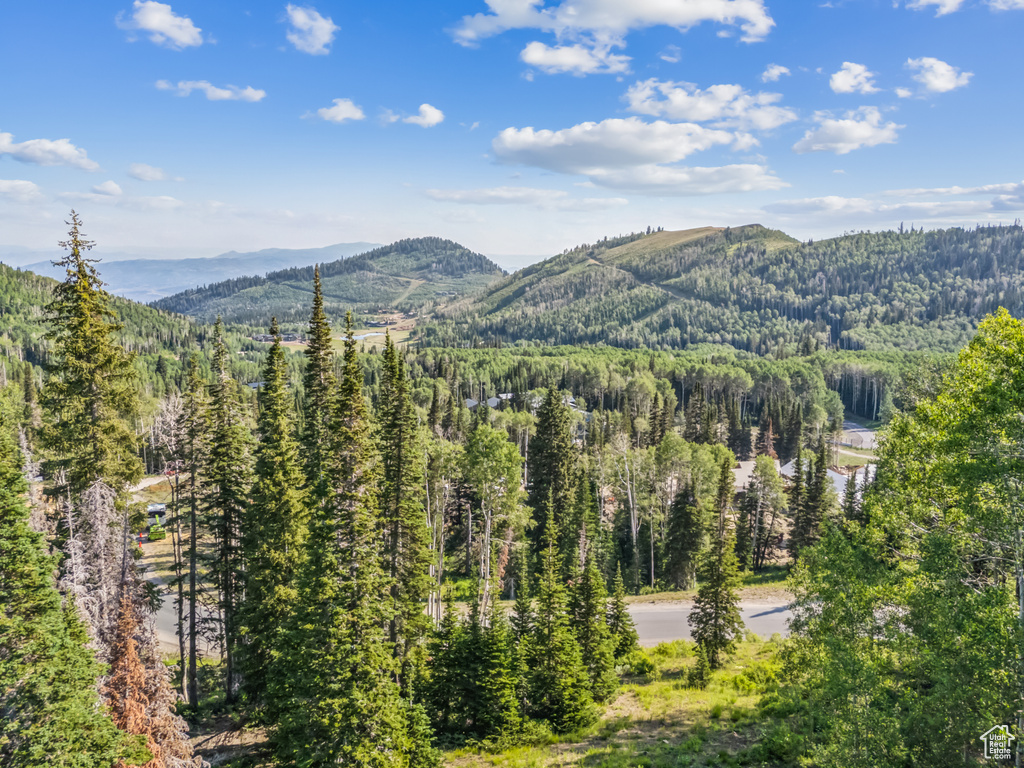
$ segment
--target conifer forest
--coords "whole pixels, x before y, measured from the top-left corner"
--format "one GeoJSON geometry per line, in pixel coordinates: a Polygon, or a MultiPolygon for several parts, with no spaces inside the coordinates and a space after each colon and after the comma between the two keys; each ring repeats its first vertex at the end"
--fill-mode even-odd
{"type": "Polygon", "coordinates": [[[327,268],[300,268],[200,289],[146,307],[108,294],[84,224],[73,211],[58,256],[62,282],[0,266],[0,761],[3,768],[200,768],[207,765],[381,768],[766,766],[881,767],[989,765],[981,736],[997,725],[1024,741],[1024,325],[1021,319],[1021,227],[859,235],[806,245],[759,227],[671,239],[659,229],[574,249],[512,275],[450,240],[402,241],[327,268]],[[399,297],[414,329],[376,333],[373,305],[399,297]],[[452,296],[418,300],[408,287],[430,272],[452,296]],[[754,621],[785,610],[786,630],[759,637],[754,621]],[[651,633],[650,617],[678,616],[669,638],[651,633]],[[913,285],[907,277],[926,262],[931,273],[913,285]]]}

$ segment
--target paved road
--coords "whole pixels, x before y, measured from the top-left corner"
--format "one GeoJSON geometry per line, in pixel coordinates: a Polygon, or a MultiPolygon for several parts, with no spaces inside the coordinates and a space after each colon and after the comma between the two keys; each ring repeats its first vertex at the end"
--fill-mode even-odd
{"type": "Polygon", "coordinates": [[[850,444],[854,447],[873,450],[877,448],[876,432],[867,428],[850,421],[844,421],[843,426],[843,433],[842,440],[850,444]]]}
{"type": "MultiPolygon", "coordinates": [[[[675,602],[671,603],[635,603],[629,606],[630,613],[636,626],[641,646],[653,646],[666,641],[691,638],[688,615],[692,607],[692,602],[675,602]]],[[[792,615],[788,602],[740,603],[740,612],[747,629],[766,639],[776,632],[784,636],[789,634],[788,622],[792,615]]]]}

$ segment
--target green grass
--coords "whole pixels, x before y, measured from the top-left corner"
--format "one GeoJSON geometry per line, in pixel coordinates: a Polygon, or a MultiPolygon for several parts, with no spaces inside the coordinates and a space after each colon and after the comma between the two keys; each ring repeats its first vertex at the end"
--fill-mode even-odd
{"type": "Polygon", "coordinates": [[[741,642],[737,650],[713,676],[707,690],[692,689],[686,686],[686,673],[694,663],[693,646],[686,640],[663,644],[647,651],[658,667],[658,678],[627,679],[596,725],[574,734],[548,737],[541,742],[496,752],[462,749],[446,753],[444,762],[453,768],[633,768],[678,768],[682,766],[730,766],[744,764],[744,754],[759,741],[766,725],[756,707],[761,695],[775,686],[779,667],[776,657],[779,645],[773,641],[741,642]]]}

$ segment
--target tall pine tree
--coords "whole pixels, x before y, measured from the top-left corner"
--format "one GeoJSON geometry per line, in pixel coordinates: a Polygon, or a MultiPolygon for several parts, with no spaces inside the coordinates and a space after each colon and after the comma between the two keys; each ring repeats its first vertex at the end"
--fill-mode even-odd
{"type": "Polygon", "coordinates": [[[226,701],[232,704],[238,692],[239,670],[236,663],[240,634],[239,608],[244,592],[241,529],[250,502],[251,484],[251,437],[238,398],[237,385],[228,368],[228,352],[223,337],[223,327],[219,317],[215,326],[213,380],[209,388],[210,400],[208,413],[209,447],[202,471],[203,487],[203,503],[206,525],[213,535],[214,547],[208,561],[210,574],[217,586],[217,606],[220,619],[220,638],[224,653],[224,684],[226,701]]]}
{"type": "MultiPolygon", "coordinates": [[[[575,484],[577,479],[576,458],[573,446],[570,411],[564,402],[562,392],[555,387],[551,387],[537,413],[536,433],[529,445],[528,466],[528,482],[529,504],[536,511],[542,510],[550,498],[555,518],[562,521],[570,519],[575,493],[575,484]]],[[[566,541],[559,540],[556,544],[565,561],[566,554],[574,551],[576,531],[566,531],[566,541]]],[[[539,553],[544,545],[546,520],[537,520],[532,533],[539,553]]]]}
{"type": "Polygon", "coordinates": [[[120,756],[127,756],[125,739],[100,707],[96,686],[102,668],[86,645],[90,641],[74,610],[61,608],[61,598],[53,583],[54,560],[44,555],[44,537],[31,529],[25,499],[28,488],[21,471],[21,460],[10,426],[0,421],[0,650],[0,764],[10,768],[34,768],[45,765],[61,768],[108,768],[120,756]]]}
{"type": "Polygon", "coordinates": [[[315,507],[325,506],[332,493],[329,477],[332,420],[335,413],[337,384],[334,368],[334,357],[330,327],[324,309],[319,267],[314,268],[313,301],[305,351],[306,365],[304,373],[303,428],[301,437],[302,455],[310,504],[315,507]]]}
{"type": "Polygon", "coordinates": [[[290,612],[295,599],[295,574],[301,558],[307,515],[297,443],[293,431],[294,420],[287,391],[287,368],[276,318],[271,322],[270,333],[274,338],[263,371],[263,383],[259,392],[258,443],[255,456],[255,480],[252,491],[252,503],[243,509],[242,544],[245,566],[245,599],[240,607],[241,663],[243,674],[243,689],[248,699],[257,706],[263,704],[267,683],[267,675],[278,633],[290,612]]]}

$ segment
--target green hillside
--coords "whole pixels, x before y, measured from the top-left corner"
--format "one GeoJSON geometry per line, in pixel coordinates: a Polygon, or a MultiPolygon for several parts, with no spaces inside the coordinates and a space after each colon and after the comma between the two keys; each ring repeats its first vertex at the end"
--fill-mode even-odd
{"type": "Polygon", "coordinates": [[[852,234],[824,241],[801,243],[781,232],[753,225],[730,229],[706,228],[635,235],[584,245],[510,275],[481,296],[446,308],[425,331],[426,342],[441,345],[531,342],[551,344],[591,344],[676,349],[703,342],[724,343],[760,354],[771,352],[779,343],[859,349],[954,350],[967,343],[981,317],[1003,305],[1018,317],[1024,312],[1024,235],[1020,226],[852,234]]]}
{"type": "MultiPolygon", "coordinates": [[[[384,307],[402,310],[430,310],[437,305],[479,291],[502,276],[502,270],[487,258],[449,240],[431,237],[405,240],[345,259],[320,265],[326,310],[335,318],[349,309],[371,312],[384,307]]],[[[211,322],[219,315],[226,321],[262,326],[274,315],[282,322],[303,322],[308,318],[314,268],[309,266],[268,273],[265,277],[242,277],[183,292],[154,302],[158,308],[189,315],[202,321],[211,322]]]]}

